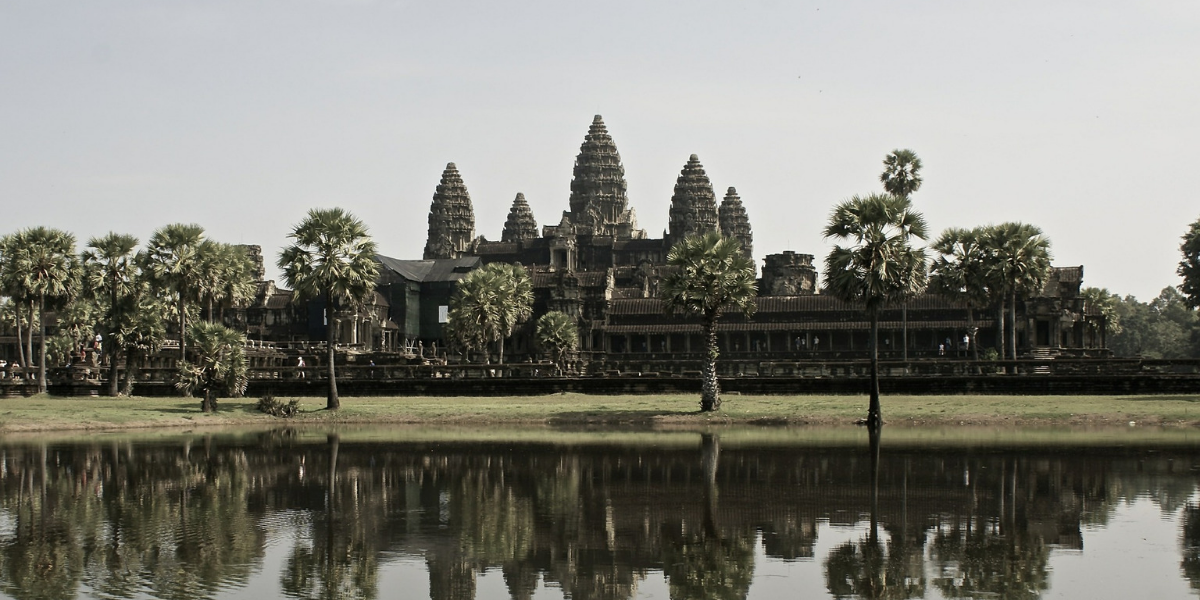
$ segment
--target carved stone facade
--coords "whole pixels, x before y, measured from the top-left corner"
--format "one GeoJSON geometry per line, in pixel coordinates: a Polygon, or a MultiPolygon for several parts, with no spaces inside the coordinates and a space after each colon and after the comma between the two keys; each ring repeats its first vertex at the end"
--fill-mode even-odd
{"type": "Polygon", "coordinates": [[[673,244],[688,236],[717,230],[718,224],[717,206],[712,185],[696,154],[692,154],[679,175],[674,190],[669,213],[669,240],[673,244]]]}
{"type": "Polygon", "coordinates": [[[501,237],[501,242],[517,242],[523,240],[536,239],[539,235],[537,224],[531,209],[523,193],[518,193],[509,212],[501,237]]]}
{"type": "Polygon", "coordinates": [[[637,229],[635,214],[628,206],[627,185],[619,153],[600,115],[596,115],[575,161],[569,204],[570,209],[565,215],[570,222],[576,226],[579,233],[620,238],[645,238],[645,233],[637,229]]]}
{"type": "Polygon", "coordinates": [[[428,237],[423,259],[459,258],[468,250],[475,236],[475,224],[472,204],[468,192],[455,164],[452,162],[447,164],[439,184],[436,189],[430,209],[428,237]]]}
{"type": "MultiPolygon", "coordinates": [[[[575,318],[580,328],[580,357],[600,370],[624,369],[632,360],[667,360],[699,354],[703,344],[698,321],[666,316],[658,299],[660,282],[672,271],[665,259],[670,246],[687,235],[717,230],[740,241],[748,254],[753,252],[752,226],[736,189],[730,186],[718,210],[712,183],[696,155],[692,155],[678,176],[669,208],[669,230],[657,240],[636,229],[619,153],[601,117],[595,117],[575,161],[568,207],[557,224],[543,226],[540,237],[528,203],[518,194],[499,242],[475,238],[469,200],[457,172],[450,165],[435,198],[426,257],[478,258],[478,265],[492,262],[519,263],[531,272],[534,290],[534,315],[506,343],[506,359],[515,361],[532,347],[533,322],[548,311],[559,310],[575,318]]],[[[719,327],[723,356],[760,356],[767,359],[865,356],[869,323],[861,309],[820,293],[813,255],[788,251],[766,256],[759,285],[758,311],[751,320],[728,314],[719,327]]],[[[962,355],[957,345],[968,323],[965,307],[925,294],[909,303],[906,318],[898,308],[881,318],[883,354],[900,355],[902,340],[908,340],[910,356],[937,356],[949,346],[962,355]]],[[[1072,270],[1060,270],[1041,297],[1022,303],[1027,309],[1019,324],[1022,352],[1047,344],[1084,351],[1097,347],[1083,335],[1085,316],[1077,296],[1080,277],[1072,270]]],[[[979,310],[974,325],[980,328],[979,344],[988,344],[992,322],[979,310]]]]}
{"type": "Polygon", "coordinates": [[[766,256],[760,284],[760,295],[777,296],[807,295],[816,293],[817,272],[813,265],[813,255],[796,253],[792,251],[785,252],[766,256]]]}
{"type": "Polygon", "coordinates": [[[718,210],[721,235],[738,240],[742,247],[744,254],[753,261],[753,240],[751,226],[745,209],[735,188],[730,186],[718,210]]]}

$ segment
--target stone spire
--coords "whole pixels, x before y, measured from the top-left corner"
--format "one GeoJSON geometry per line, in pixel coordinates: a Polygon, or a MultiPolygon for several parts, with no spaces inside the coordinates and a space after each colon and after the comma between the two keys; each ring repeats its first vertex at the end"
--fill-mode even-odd
{"type": "Polygon", "coordinates": [[[669,213],[669,236],[672,244],[686,236],[716,230],[718,223],[715,195],[710,181],[696,155],[692,154],[682,170],[675,186],[669,213]]]}
{"type": "Polygon", "coordinates": [[[720,230],[723,236],[736,239],[740,242],[745,255],[753,260],[753,247],[751,226],[745,209],[734,187],[729,187],[725,196],[719,208],[719,220],[720,230]]]}
{"type": "Polygon", "coordinates": [[[575,162],[571,187],[569,219],[582,230],[597,235],[609,235],[617,237],[638,237],[633,216],[628,208],[627,187],[624,171],[617,149],[600,115],[596,115],[581,147],[575,162]]]}
{"type": "Polygon", "coordinates": [[[530,239],[535,239],[539,237],[539,233],[536,221],[523,193],[517,193],[507,218],[501,237],[501,242],[515,242],[530,239]]]}
{"type": "Polygon", "coordinates": [[[447,164],[433,198],[428,219],[429,226],[427,242],[424,252],[423,259],[458,258],[466,251],[475,238],[473,210],[469,195],[455,164],[451,162],[447,164]]]}

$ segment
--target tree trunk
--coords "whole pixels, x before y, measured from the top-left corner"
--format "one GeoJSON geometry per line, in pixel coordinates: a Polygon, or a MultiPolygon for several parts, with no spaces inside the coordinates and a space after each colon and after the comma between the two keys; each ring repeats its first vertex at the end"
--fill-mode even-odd
{"type": "Polygon", "coordinates": [[[977,328],[975,325],[974,310],[972,305],[968,304],[967,308],[968,328],[968,344],[972,353],[972,358],[975,362],[979,360],[979,355],[977,341],[977,328]]]}
{"type": "Polygon", "coordinates": [[[119,394],[119,387],[118,378],[119,374],[118,367],[118,360],[120,353],[115,346],[115,342],[112,339],[110,333],[109,344],[112,348],[107,348],[103,351],[108,354],[110,363],[109,368],[108,395],[116,398],[119,394]]]}
{"type": "Polygon", "coordinates": [[[1002,298],[998,304],[996,323],[997,331],[997,339],[996,343],[999,353],[999,357],[1002,361],[1006,358],[1005,345],[1005,303],[1002,298]]]}
{"type": "Polygon", "coordinates": [[[720,529],[717,522],[718,506],[718,491],[716,483],[716,479],[719,462],[720,446],[719,435],[709,433],[701,434],[702,448],[702,467],[704,472],[705,486],[705,502],[704,527],[705,534],[714,538],[719,538],[720,529]]]}
{"type": "Polygon", "coordinates": [[[211,389],[206,388],[203,397],[201,406],[202,412],[207,413],[215,412],[215,408],[216,403],[211,389]]]}
{"type": "Polygon", "coordinates": [[[1016,293],[1014,290],[1011,294],[1008,308],[1010,317],[1009,342],[1011,357],[1014,361],[1017,358],[1016,331],[1017,327],[1015,306],[1016,304],[1016,293]]]}
{"type": "Polygon", "coordinates": [[[869,428],[871,482],[870,505],[871,503],[870,544],[878,544],[878,488],[881,433],[881,425],[876,425],[869,428]]]}
{"type": "Polygon", "coordinates": [[[127,396],[132,395],[135,379],[136,381],[137,362],[140,358],[139,353],[135,350],[130,350],[125,352],[126,358],[126,364],[123,388],[122,393],[127,396]]]}
{"type": "Polygon", "coordinates": [[[39,327],[40,331],[39,340],[39,393],[47,393],[48,387],[46,377],[46,346],[45,299],[44,294],[39,294],[38,308],[39,310],[39,327]]]}
{"type": "Polygon", "coordinates": [[[180,332],[180,361],[185,363],[187,359],[186,350],[186,306],[184,293],[181,288],[179,291],[178,305],[179,317],[178,317],[180,332]]]}
{"type": "Polygon", "coordinates": [[[337,389],[335,365],[335,333],[334,326],[332,294],[326,293],[326,325],[328,390],[327,397],[327,410],[336,410],[340,408],[340,402],[337,389]]]}
{"type": "MultiPolygon", "coordinates": [[[[908,331],[907,324],[907,301],[902,306],[902,338],[903,350],[902,357],[904,362],[907,363],[908,357],[907,336],[908,331]]],[[[904,366],[907,370],[907,364],[904,366]]]]}
{"type": "Polygon", "coordinates": [[[705,359],[703,364],[702,381],[701,412],[710,412],[720,410],[721,403],[719,385],[716,370],[716,362],[719,355],[716,330],[716,316],[706,316],[703,320],[703,326],[706,343],[705,359]]]}
{"type": "Polygon", "coordinates": [[[34,365],[33,338],[35,315],[35,306],[32,298],[28,303],[29,325],[27,329],[26,348],[26,360],[25,367],[30,370],[34,365]]]}
{"type": "Polygon", "coordinates": [[[109,320],[106,334],[104,353],[109,357],[109,396],[114,397],[119,396],[118,369],[118,359],[120,351],[113,334],[116,328],[117,300],[117,277],[113,276],[109,278],[110,293],[109,320]]]}
{"type": "Polygon", "coordinates": [[[868,427],[877,427],[882,424],[880,400],[878,368],[878,312],[871,309],[870,314],[871,331],[870,348],[870,381],[869,408],[867,420],[868,427]]]}
{"type": "Polygon", "coordinates": [[[19,361],[19,364],[26,367],[30,365],[30,361],[27,360],[23,343],[23,329],[21,325],[21,313],[19,303],[14,303],[13,307],[15,318],[17,338],[17,345],[19,361]]]}
{"type": "Polygon", "coordinates": [[[208,323],[215,323],[214,316],[214,305],[213,298],[210,294],[207,305],[208,316],[208,323]]]}
{"type": "Polygon", "coordinates": [[[501,336],[498,342],[498,361],[501,366],[504,362],[504,344],[505,338],[501,336]]]}

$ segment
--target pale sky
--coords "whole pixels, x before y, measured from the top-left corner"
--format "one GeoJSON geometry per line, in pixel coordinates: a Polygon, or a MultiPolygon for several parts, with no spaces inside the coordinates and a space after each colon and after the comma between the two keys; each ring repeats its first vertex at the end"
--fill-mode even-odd
{"type": "Polygon", "coordinates": [[[752,222],[756,257],[789,249],[823,258],[830,247],[819,234],[835,202],[878,189],[882,158],[894,148],[912,148],[924,161],[924,186],[913,198],[933,231],[1014,220],[1040,225],[1051,239],[1055,265],[1085,265],[1085,283],[1147,300],[1177,280],[1179,238],[1200,213],[1193,187],[1200,156],[1200,1],[989,2],[625,1],[594,2],[200,1],[108,1],[2,0],[0,18],[0,234],[40,224],[74,232],[81,242],[112,230],[145,238],[167,222],[196,222],[221,242],[261,244],[272,264],[290,229],[310,207],[343,206],[367,222],[384,255],[419,259],[426,238],[428,205],[446,162],[456,162],[474,202],[477,233],[497,240],[515,193],[524,192],[540,224],[556,224],[567,207],[572,165],[594,114],[602,114],[621,154],[639,224],[657,238],[666,227],[672,187],[689,154],[698,153],[719,197],[736,185],[752,222]]]}

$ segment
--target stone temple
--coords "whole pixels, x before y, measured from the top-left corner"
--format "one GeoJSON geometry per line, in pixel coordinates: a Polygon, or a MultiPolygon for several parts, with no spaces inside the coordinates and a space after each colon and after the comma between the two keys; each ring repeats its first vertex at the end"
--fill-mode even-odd
{"type": "MultiPolygon", "coordinates": [[[[750,213],[735,188],[729,186],[720,204],[699,157],[693,154],[682,164],[671,198],[665,200],[669,225],[662,238],[651,238],[639,227],[628,197],[624,169],[618,149],[601,116],[594,117],[574,163],[566,209],[553,223],[539,227],[523,194],[516,193],[499,242],[475,235],[474,211],[464,180],[453,163],[448,164],[430,204],[429,231],[423,261],[405,261],[381,257],[383,276],[379,290],[397,338],[447,346],[441,332],[446,302],[454,281],[476,266],[493,262],[519,263],[530,271],[535,288],[534,318],[506,342],[506,359],[534,355],[532,322],[550,309],[574,316],[580,327],[580,358],[593,369],[621,368],[643,360],[680,358],[701,352],[700,323],[663,315],[657,285],[666,272],[666,255],[672,244],[688,235],[715,230],[739,240],[748,255],[754,250],[750,213]]],[[[723,354],[731,358],[748,353],[780,359],[866,356],[869,325],[861,309],[820,293],[813,255],[787,251],[766,256],[762,265],[756,314],[751,320],[728,314],[718,327],[723,354]]],[[[1042,293],[1022,303],[1016,324],[1019,350],[1027,355],[1037,351],[1081,355],[1104,347],[1102,317],[1086,310],[1079,293],[1083,267],[1056,268],[1042,293]]],[[[961,341],[970,322],[963,307],[931,294],[911,300],[903,317],[899,308],[881,314],[881,353],[899,356],[907,346],[909,356],[963,352],[961,341]]],[[[978,311],[973,321],[981,348],[994,347],[994,315],[978,311]]]]}

